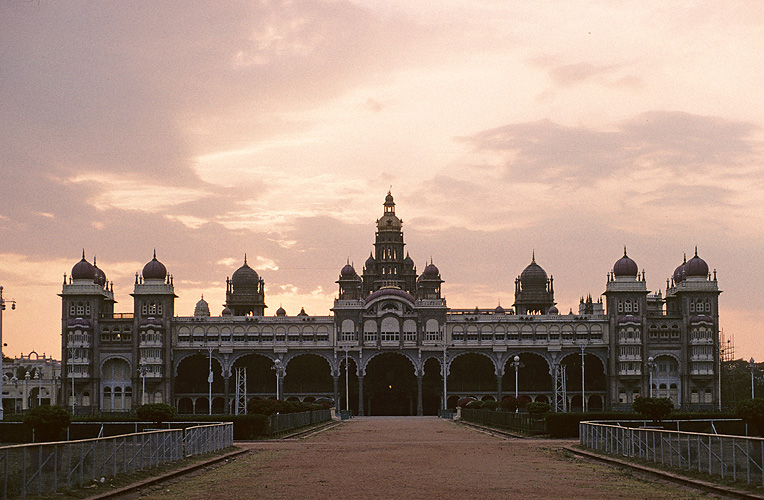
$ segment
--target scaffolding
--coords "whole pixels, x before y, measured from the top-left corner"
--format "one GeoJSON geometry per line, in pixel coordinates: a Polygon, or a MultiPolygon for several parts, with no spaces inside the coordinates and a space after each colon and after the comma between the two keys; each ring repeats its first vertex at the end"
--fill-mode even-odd
{"type": "Polygon", "coordinates": [[[720,359],[722,363],[734,361],[735,357],[734,335],[730,335],[728,338],[723,329],[721,329],[719,335],[719,349],[720,359]]]}
{"type": "Polygon", "coordinates": [[[566,372],[566,366],[560,362],[555,368],[554,394],[555,398],[554,403],[554,412],[566,412],[567,410],[566,372]]]}
{"type": "Polygon", "coordinates": [[[235,370],[236,383],[235,404],[235,415],[242,415],[247,413],[247,375],[245,367],[237,367],[235,370]]]}

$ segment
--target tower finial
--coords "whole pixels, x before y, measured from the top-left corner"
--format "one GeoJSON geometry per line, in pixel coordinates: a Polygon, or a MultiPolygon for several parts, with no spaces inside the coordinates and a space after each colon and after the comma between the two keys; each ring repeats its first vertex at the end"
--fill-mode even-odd
{"type": "Polygon", "coordinates": [[[535,263],[535,249],[533,249],[532,252],[532,263],[535,263]]]}
{"type": "Polygon", "coordinates": [[[686,251],[683,255],[683,264],[686,264],[687,261],[686,256],[686,251]]]}
{"type": "Polygon", "coordinates": [[[627,255],[627,248],[625,244],[624,245],[624,257],[628,256],[627,255]]]}
{"type": "Polygon", "coordinates": [[[153,259],[156,260],[156,248],[154,248],[153,253],[153,259]]]}
{"type": "Polygon", "coordinates": [[[244,258],[244,265],[247,265],[247,255],[245,251],[244,258]]]}
{"type": "Polygon", "coordinates": [[[695,247],[695,252],[694,256],[697,257],[698,257],[698,248],[696,244],[695,247]]]}
{"type": "Polygon", "coordinates": [[[82,254],[82,259],[85,260],[85,251],[83,247],[82,254]]]}
{"type": "Polygon", "coordinates": [[[97,267],[96,261],[96,257],[94,254],[94,264],[93,262],[94,267],[97,267]]]}

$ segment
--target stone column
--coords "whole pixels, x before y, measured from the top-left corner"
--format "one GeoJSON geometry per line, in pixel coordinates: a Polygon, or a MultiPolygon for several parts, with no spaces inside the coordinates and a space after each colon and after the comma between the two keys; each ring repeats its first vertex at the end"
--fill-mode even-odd
{"type": "Polygon", "coordinates": [[[230,408],[230,391],[229,384],[231,373],[230,371],[224,371],[224,413],[227,415],[231,413],[230,408]]]}
{"type": "Polygon", "coordinates": [[[501,403],[503,396],[502,387],[503,375],[498,375],[496,376],[497,380],[497,400],[500,404],[501,403]]]}
{"type": "Polygon", "coordinates": [[[422,397],[423,375],[417,375],[417,416],[423,416],[423,402],[422,397]]]}
{"type": "Polygon", "coordinates": [[[29,410],[29,390],[28,385],[30,378],[29,372],[27,372],[23,380],[22,391],[22,410],[29,410]]]}
{"type": "Polygon", "coordinates": [[[358,375],[358,416],[365,416],[364,409],[364,405],[363,384],[363,379],[364,379],[363,375],[358,375]]]}
{"type": "Polygon", "coordinates": [[[339,398],[339,376],[337,375],[333,375],[334,402],[334,405],[337,410],[341,409],[341,402],[339,398]]]}

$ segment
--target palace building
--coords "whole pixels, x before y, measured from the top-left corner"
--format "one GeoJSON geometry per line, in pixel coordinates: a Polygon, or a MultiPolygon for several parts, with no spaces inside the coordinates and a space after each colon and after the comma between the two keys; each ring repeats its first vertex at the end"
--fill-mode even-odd
{"type": "Polygon", "coordinates": [[[582,297],[577,311],[561,315],[554,300],[554,280],[536,261],[535,256],[515,280],[515,300],[511,308],[449,309],[443,291],[444,279],[432,259],[419,274],[405,247],[401,221],[396,214],[393,196],[388,192],[378,221],[373,248],[360,273],[348,262],[339,272],[337,298],[327,315],[288,314],[281,306],[274,315],[266,315],[265,282],[245,260],[226,282],[226,304],[219,316],[213,316],[203,297],[189,316],[176,314],[173,277],[155,255],[135,277],[132,312],[114,312],[113,286],[102,269],[82,258],[64,278],[62,293],[62,399],[81,413],[128,411],[143,403],[163,402],[175,405],[181,413],[242,413],[249,397],[275,397],[308,401],[329,399],[361,415],[430,415],[466,396],[498,400],[515,394],[552,404],[556,411],[628,409],[636,396],[670,397],[680,409],[707,410],[719,408],[719,321],[717,276],[697,254],[681,263],[667,280],[665,293],[648,291],[644,274],[626,252],[612,266],[601,298],[582,297]]]}

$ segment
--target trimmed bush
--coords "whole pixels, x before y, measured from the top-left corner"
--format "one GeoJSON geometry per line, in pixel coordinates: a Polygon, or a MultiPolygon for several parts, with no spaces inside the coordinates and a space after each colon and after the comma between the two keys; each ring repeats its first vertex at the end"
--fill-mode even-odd
{"type": "Polygon", "coordinates": [[[514,396],[505,396],[502,400],[500,405],[503,410],[510,412],[515,412],[518,407],[517,401],[514,396]]]}
{"type": "Polygon", "coordinates": [[[615,412],[591,413],[547,413],[545,416],[547,433],[554,438],[577,438],[579,435],[579,422],[587,420],[624,420],[637,419],[639,416],[633,413],[615,412]]]}
{"type": "Polygon", "coordinates": [[[764,398],[755,398],[740,401],[737,405],[735,412],[737,416],[756,429],[760,435],[764,434],[764,398]]]}
{"type": "Polygon", "coordinates": [[[71,413],[63,407],[55,405],[42,405],[32,409],[25,415],[24,420],[25,425],[34,430],[36,442],[43,442],[58,440],[62,431],[69,426],[71,419],[71,413]]]}
{"type": "Polygon", "coordinates": [[[660,421],[668,416],[674,408],[674,403],[670,398],[640,397],[634,400],[632,407],[635,411],[656,422],[660,421]]]}
{"type": "Polygon", "coordinates": [[[139,406],[136,410],[136,414],[139,420],[149,421],[158,424],[172,420],[176,414],[176,407],[163,403],[150,403],[139,406]]]}
{"type": "Polygon", "coordinates": [[[536,415],[541,415],[546,413],[551,410],[551,404],[544,402],[531,402],[526,406],[526,410],[527,410],[529,414],[536,415]]]}
{"type": "Polygon", "coordinates": [[[482,408],[484,409],[491,410],[495,410],[499,407],[499,403],[497,401],[489,400],[487,401],[483,401],[482,408]]]}

